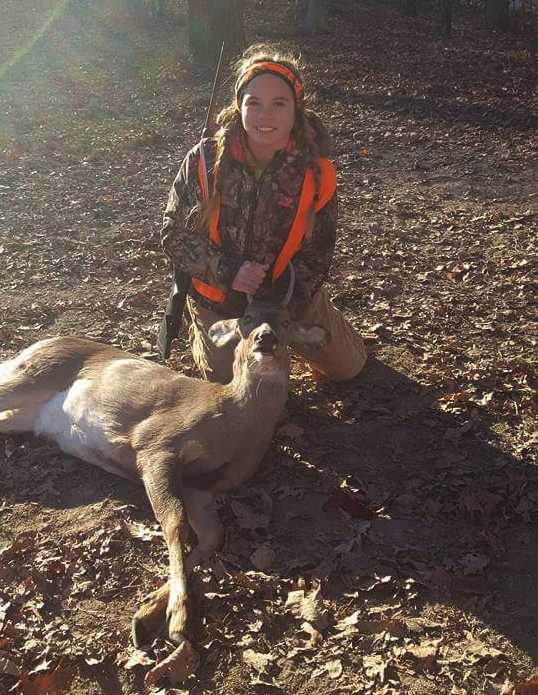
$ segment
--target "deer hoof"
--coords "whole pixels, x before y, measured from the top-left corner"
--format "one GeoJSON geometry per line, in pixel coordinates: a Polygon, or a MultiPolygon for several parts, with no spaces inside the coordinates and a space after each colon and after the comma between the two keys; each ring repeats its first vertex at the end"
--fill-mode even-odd
{"type": "Polygon", "coordinates": [[[184,642],[186,641],[186,638],[182,633],[178,632],[169,632],[168,636],[171,642],[177,646],[179,646],[184,642]]]}
{"type": "Polygon", "coordinates": [[[181,607],[168,614],[167,618],[168,636],[173,643],[179,646],[186,640],[185,631],[187,620],[187,615],[186,606],[181,606],[181,607]]]}
{"type": "Polygon", "coordinates": [[[168,585],[165,585],[148,596],[133,617],[131,634],[134,645],[138,648],[149,644],[157,637],[164,627],[166,619],[166,610],[168,601],[169,593],[168,585]]]}
{"type": "Polygon", "coordinates": [[[134,646],[139,649],[150,644],[156,636],[156,633],[148,630],[143,620],[142,620],[135,615],[132,622],[131,631],[131,636],[134,646]]]}

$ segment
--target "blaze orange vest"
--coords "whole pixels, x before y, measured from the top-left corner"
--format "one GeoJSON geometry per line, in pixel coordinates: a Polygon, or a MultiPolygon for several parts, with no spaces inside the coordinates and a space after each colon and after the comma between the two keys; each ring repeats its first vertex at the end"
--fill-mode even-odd
{"type": "MultiPolygon", "coordinates": [[[[273,281],[277,280],[283,273],[301,246],[307,229],[309,215],[315,196],[315,182],[311,168],[307,168],[305,175],[296,214],[286,240],[282,247],[273,267],[272,276],[273,281]]],[[[334,194],[336,189],[336,171],[332,162],[325,158],[321,158],[317,161],[320,171],[320,187],[318,197],[314,207],[316,212],[320,210],[327,204],[334,194]]],[[[192,278],[192,284],[198,293],[213,302],[220,303],[224,302],[227,296],[225,292],[196,278],[192,278]]],[[[217,245],[222,245],[218,226],[221,206],[217,206],[210,218],[208,226],[211,241],[217,245]]],[[[201,157],[198,164],[198,178],[203,191],[206,179],[202,169],[203,165],[201,157]]]]}

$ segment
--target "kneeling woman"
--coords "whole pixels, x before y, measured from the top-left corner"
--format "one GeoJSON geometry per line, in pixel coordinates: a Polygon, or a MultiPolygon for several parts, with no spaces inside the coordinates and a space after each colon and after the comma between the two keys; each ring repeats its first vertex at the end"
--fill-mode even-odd
{"type": "Polygon", "coordinates": [[[192,149],[184,160],[170,192],[161,235],[163,249],[176,268],[193,277],[187,304],[191,320],[190,336],[193,358],[205,378],[226,384],[232,377],[233,348],[215,348],[206,331],[216,320],[242,316],[248,295],[271,295],[273,284],[284,281],[290,260],[295,271],[295,290],[290,306],[293,316],[304,323],[324,326],[332,336],[329,345],[313,354],[302,354],[314,372],[333,380],[348,380],[360,372],[367,357],[362,339],[330,300],[324,285],[334,253],[337,217],[336,172],[328,154],[328,137],[318,117],[305,110],[303,79],[295,60],[259,51],[246,56],[239,65],[233,102],[220,113],[217,120],[220,128],[215,137],[204,141],[203,154],[209,174],[209,191],[206,187],[200,144],[192,149]]]}

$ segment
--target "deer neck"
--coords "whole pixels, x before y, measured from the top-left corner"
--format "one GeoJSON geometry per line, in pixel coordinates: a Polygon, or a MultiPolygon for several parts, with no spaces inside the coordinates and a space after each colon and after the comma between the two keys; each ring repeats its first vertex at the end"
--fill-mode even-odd
{"type": "Polygon", "coordinates": [[[235,408],[242,412],[244,421],[266,421],[268,425],[272,426],[272,419],[276,421],[283,409],[287,398],[289,381],[288,370],[277,370],[273,373],[250,371],[237,372],[233,379],[226,387],[228,397],[233,403],[235,408]]]}

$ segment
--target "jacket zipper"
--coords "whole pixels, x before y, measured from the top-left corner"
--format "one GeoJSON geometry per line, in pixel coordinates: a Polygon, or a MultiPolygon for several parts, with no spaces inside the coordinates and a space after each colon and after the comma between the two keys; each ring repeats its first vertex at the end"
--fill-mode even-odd
{"type": "Polygon", "coordinates": [[[262,182],[271,164],[269,164],[262,173],[259,179],[257,179],[251,198],[251,205],[247,225],[245,240],[244,256],[248,259],[250,256],[252,237],[254,218],[262,182]]]}
{"type": "Polygon", "coordinates": [[[247,222],[247,226],[245,240],[244,256],[249,259],[251,245],[253,226],[255,210],[256,210],[259,194],[259,181],[257,181],[251,199],[251,205],[247,222]]]}

